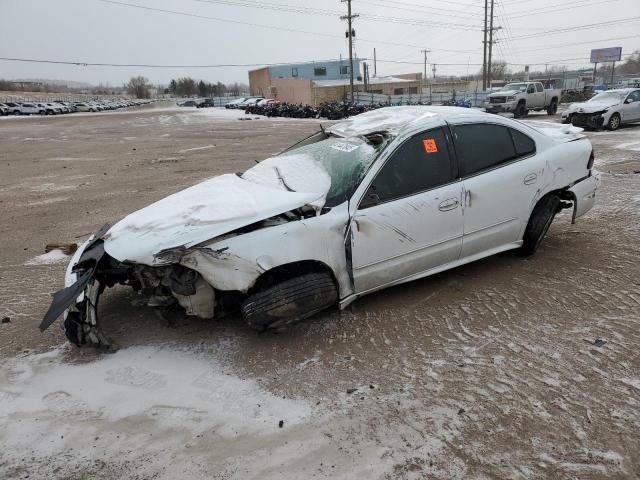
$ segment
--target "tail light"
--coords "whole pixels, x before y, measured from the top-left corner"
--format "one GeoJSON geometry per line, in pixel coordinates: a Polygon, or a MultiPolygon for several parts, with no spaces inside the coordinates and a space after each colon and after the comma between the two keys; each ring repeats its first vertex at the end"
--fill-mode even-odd
{"type": "Polygon", "coordinates": [[[592,151],[591,151],[587,166],[587,170],[588,168],[590,171],[593,166],[595,158],[594,152],[593,148],[592,151]]]}

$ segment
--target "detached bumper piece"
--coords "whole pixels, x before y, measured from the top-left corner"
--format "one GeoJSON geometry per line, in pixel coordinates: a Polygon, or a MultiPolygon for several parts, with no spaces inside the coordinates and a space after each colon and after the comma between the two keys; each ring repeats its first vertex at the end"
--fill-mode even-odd
{"type": "Polygon", "coordinates": [[[76,281],[71,285],[55,293],[52,302],[41,323],[39,329],[43,332],[53,324],[63,313],[67,312],[64,325],[67,338],[77,346],[92,346],[104,349],[109,349],[113,348],[112,344],[101,331],[98,323],[97,308],[98,298],[104,289],[104,286],[97,277],[98,268],[105,257],[104,246],[102,237],[111,226],[105,225],[95,234],[93,239],[85,248],[76,265],[72,267],[72,272],[76,274],[76,281]]]}

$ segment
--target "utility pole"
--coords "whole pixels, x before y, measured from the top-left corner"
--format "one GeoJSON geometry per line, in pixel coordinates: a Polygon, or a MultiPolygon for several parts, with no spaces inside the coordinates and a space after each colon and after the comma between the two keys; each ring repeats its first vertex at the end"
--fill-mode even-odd
{"type": "Polygon", "coordinates": [[[426,89],[427,73],[427,54],[431,52],[430,51],[426,49],[420,51],[424,54],[424,71],[423,76],[424,74],[423,83],[423,94],[426,89]]]}
{"type": "Polygon", "coordinates": [[[491,88],[492,74],[492,56],[493,34],[493,28],[494,6],[494,0],[491,0],[490,24],[489,31],[489,44],[487,78],[488,87],[491,88]]]}
{"type": "Polygon", "coordinates": [[[346,1],[348,10],[346,16],[339,17],[343,20],[347,20],[348,26],[347,36],[349,40],[349,63],[350,85],[350,100],[352,104],[354,101],[354,97],[353,56],[353,37],[354,31],[352,27],[353,19],[358,17],[360,15],[352,14],[351,5],[351,0],[341,0],[344,4],[346,1]]]}
{"type": "Polygon", "coordinates": [[[497,43],[497,40],[494,40],[493,35],[494,31],[501,30],[502,27],[493,27],[494,11],[494,0],[491,0],[490,15],[490,20],[488,48],[488,52],[487,75],[486,73],[487,81],[487,88],[491,88],[492,78],[492,47],[494,43],[497,43]]]}
{"type": "Polygon", "coordinates": [[[374,77],[378,76],[377,75],[377,68],[376,53],[376,49],[374,46],[374,77]]]}
{"type": "Polygon", "coordinates": [[[483,33],[484,31],[483,46],[483,58],[482,75],[482,79],[483,91],[486,90],[487,84],[486,86],[487,78],[487,32],[488,4],[488,0],[485,0],[484,13],[484,28],[483,33]]]}

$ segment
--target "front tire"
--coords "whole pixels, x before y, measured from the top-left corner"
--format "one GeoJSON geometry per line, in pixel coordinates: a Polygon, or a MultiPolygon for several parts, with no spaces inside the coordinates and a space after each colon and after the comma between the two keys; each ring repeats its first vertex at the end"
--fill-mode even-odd
{"type": "Polygon", "coordinates": [[[519,103],[521,104],[518,104],[514,112],[514,118],[517,119],[525,116],[527,112],[526,107],[524,103],[519,103]]]}
{"type": "Polygon", "coordinates": [[[616,130],[620,127],[621,123],[621,119],[619,114],[618,113],[614,113],[610,118],[608,123],[607,124],[607,128],[612,131],[616,130]]]}
{"type": "Polygon", "coordinates": [[[524,256],[530,256],[538,249],[548,230],[556,214],[560,209],[560,199],[557,195],[552,193],[545,196],[537,203],[531,215],[523,236],[523,245],[519,248],[519,253],[524,256]]]}
{"type": "Polygon", "coordinates": [[[259,331],[280,327],[303,320],[335,304],[338,298],[337,290],[331,274],[323,272],[306,274],[286,280],[256,292],[249,296],[241,305],[241,314],[246,323],[252,328],[259,331]]]}

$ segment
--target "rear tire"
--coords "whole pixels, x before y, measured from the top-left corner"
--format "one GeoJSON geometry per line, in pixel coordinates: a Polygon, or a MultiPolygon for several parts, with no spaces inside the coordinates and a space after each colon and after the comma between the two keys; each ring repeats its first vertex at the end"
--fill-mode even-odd
{"type": "Polygon", "coordinates": [[[547,195],[541,199],[539,201],[534,208],[529,220],[523,236],[523,245],[519,248],[519,253],[524,256],[530,256],[538,249],[548,230],[556,214],[560,209],[560,199],[557,195],[552,193],[547,195]]]}
{"type": "Polygon", "coordinates": [[[270,328],[278,328],[307,318],[335,304],[338,298],[337,290],[331,275],[326,272],[306,274],[290,279],[256,292],[246,298],[241,307],[241,314],[246,323],[252,328],[259,331],[263,331],[270,328]]]}
{"type": "Polygon", "coordinates": [[[557,100],[552,100],[551,104],[549,106],[546,110],[548,115],[554,115],[557,113],[558,103],[557,105],[557,100]]]}

